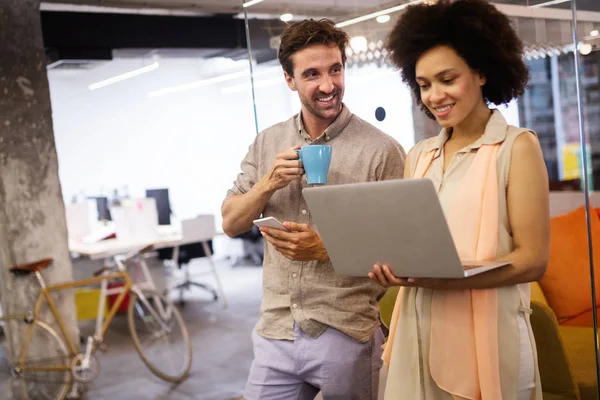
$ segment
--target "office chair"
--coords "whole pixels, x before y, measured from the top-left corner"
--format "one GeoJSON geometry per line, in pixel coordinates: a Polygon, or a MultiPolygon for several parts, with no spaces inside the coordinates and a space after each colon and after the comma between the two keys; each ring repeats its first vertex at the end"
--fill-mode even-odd
{"type": "Polygon", "coordinates": [[[233,238],[242,240],[243,244],[243,252],[242,256],[235,260],[232,265],[234,267],[246,265],[262,266],[264,257],[264,240],[257,226],[253,226],[250,230],[239,235],[233,238]]]}
{"type": "Polygon", "coordinates": [[[212,258],[212,239],[216,233],[214,215],[203,215],[195,218],[182,221],[182,239],[181,244],[172,248],[159,251],[160,258],[165,259],[169,263],[184,271],[184,280],[169,289],[174,290],[179,290],[180,296],[180,304],[185,305],[184,294],[185,290],[191,290],[192,287],[197,287],[205,290],[212,294],[214,301],[218,300],[219,296],[222,297],[224,306],[227,306],[227,300],[218,274],[212,258]],[[192,275],[190,271],[190,261],[199,258],[206,258],[209,264],[209,271],[192,275]],[[212,274],[217,284],[218,291],[206,284],[194,280],[191,278],[208,274],[212,274]]]}

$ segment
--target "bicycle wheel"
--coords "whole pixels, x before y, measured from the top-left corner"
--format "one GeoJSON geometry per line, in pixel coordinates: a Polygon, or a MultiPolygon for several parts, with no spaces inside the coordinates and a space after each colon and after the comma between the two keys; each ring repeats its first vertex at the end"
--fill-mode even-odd
{"type": "Polygon", "coordinates": [[[0,335],[0,389],[1,397],[19,400],[63,400],[67,395],[71,387],[72,378],[69,366],[70,358],[63,339],[49,326],[42,321],[29,322],[22,316],[8,316],[1,319],[2,331],[0,335]],[[15,351],[15,356],[10,355],[8,343],[9,338],[25,337],[33,325],[33,332],[31,343],[22,363],[18,363],[16,359],[19,355],[19,351],[15,351]],[[63,367],[63,370],[47,370],[51,367],[63,367]],[[35,371],[27,368],[36,369],[35,371]]]}
{"type": "Polygon", "coordinates": [[[135,347],[146,366],[156,375],[162,379],[171,382],[179,382],[185,379],[191,367],[192,357],[192,347],[187,328],[179,311],[174,304],[156,291],[143,290],[141,298],[132,291],[128,311],[128,321],[131,334],[135,347]]]}

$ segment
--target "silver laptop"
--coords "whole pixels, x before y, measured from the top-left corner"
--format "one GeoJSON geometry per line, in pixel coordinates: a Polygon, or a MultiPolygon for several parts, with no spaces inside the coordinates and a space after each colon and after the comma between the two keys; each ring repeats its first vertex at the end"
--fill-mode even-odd
{"type": "Polygon", "coordinates": [[[367,276],[375,264],[388,264],[396,276],[416,278],[460,278],[475,275],[510,263],[461,261],[459,257],[432,182],[428,179],[406,179],[339,185],[307,187],[302,192],[313,220],[328,252],[334,268],[338,274],[352,276],[367,276]]]}

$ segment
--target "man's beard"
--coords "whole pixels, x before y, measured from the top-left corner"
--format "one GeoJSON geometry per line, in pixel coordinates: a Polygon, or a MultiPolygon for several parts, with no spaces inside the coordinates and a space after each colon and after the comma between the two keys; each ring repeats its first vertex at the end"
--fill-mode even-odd
{"type": "Polygon", "coordinates": [[[307,99],[301,95],[301,102],[308,111],[315,116],[322,119],[330,119],[333,117],[327,114],[333,110],[334,110],[336,115],[341,111],[341,90],[337,89],[330,94],[326,95],[318,96],[318,98],[327,97],[333,95],[335,100],[334,104],[326,108],[320,107],[318,100],[307,99]]]}

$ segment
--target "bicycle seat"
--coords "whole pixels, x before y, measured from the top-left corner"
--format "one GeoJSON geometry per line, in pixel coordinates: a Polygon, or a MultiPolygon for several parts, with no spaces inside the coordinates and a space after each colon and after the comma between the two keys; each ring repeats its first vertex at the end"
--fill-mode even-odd
{"type": "Polygon", "coordinates": [[[38,272],[46,268],[53,262],[53,258],[47,258],[31,263],[16,265],[10,268],[10,272],[17,274],[25,274],[33,272],[38,272]]]}

